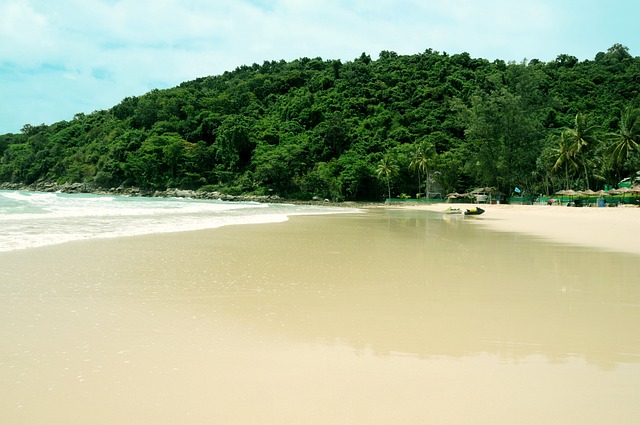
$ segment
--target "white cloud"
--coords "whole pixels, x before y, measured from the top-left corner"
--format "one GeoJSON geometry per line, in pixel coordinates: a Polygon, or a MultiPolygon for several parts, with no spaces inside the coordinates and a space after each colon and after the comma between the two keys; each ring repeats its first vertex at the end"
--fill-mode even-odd
{"type": "Polygon", "coordinates": [[[55,44],[50,36],[50,31],[47,17],[36,12],[32,6],[26,1],[0,3],[0,37],[3,41],[0,45],[0,59],[23,64],[34,64],[41,55],[49,49],[55,48],[55,44]]]}
{"type": "Polygon", "coordinates": [[[584,30],[571,22],[581,10],[576,1],[524,0],[517,2],[502,0],[432,0],[233,0],[0,0],[0,97],[0,132],[16,131],[26,123],[52,122],[72,118],[73,114],[111,107],[125,97],[142,94],[154,87],[169,87],[200,76],[218,74],[244,64],[261,63],[266,60],[292,60],[303,56],[349,61],[366,52],[375,58],[381,50],[391,50],[403,54],[419,53],[428,48],[453,54],[465,51],[476,57],[519,61],[525,58],[552,60],[559,53],[571,53],[583,59],[609,47],[577,42],[566,29],[584,30]]]}

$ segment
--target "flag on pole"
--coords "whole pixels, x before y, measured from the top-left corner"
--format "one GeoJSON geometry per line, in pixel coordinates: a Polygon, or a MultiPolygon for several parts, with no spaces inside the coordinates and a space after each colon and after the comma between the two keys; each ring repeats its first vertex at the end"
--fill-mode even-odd
{"type": "Polygon", "coordinates": [[[521,190],[517,187],[515,187],[514,191],[519,194],[520,192],[521,194],[521,190]]]}

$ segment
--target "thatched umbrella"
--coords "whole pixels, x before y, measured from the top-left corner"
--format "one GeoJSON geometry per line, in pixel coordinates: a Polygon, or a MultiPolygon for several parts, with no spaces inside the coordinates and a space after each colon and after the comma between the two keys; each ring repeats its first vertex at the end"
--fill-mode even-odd
{"type": "Polygon", "coordinates": [[[632,189],[628,187],[621,187],[621,188],[610,190],[609,193],[622,196],[623,201],[624,200],[627,193],[632,193],[632,189]]]}
{"type": "Polygon", "coordinates": [[[596,197],[600,198],[596,201],[597,206],[603,206],[605,205],[604,196],[608,193],[603,190],[595,191],[588,189],[586,190],[577,192],[581,195],[589,198],[596,197]]]}
{"type": "Polygon", "coordinates": [[[598,194],[598,192],[596,192],[590,189],[585,189],[587,190],[578,191],[579,196],[583,196],[587,197],[589,203],[589,199],[588,198],[599,195],[598,194]]]}
{"type": "Polygon", "coordinates": [[[561,190],[554,193],[557,195],[566,196],[575,196],[579,194],[576,191],[569,189],[565,190],[561,190]]]}
{"type": "Polygon", "coordinates": [[[465,197],[463,196],[465,195],[455,192],[454,192],[446,195],[447,202],[450,202],[456,199],[465,197]]]}
{"type": "Polygon", "coordinates": [[[586,189],[588,190],[579,191],[578,194],[584,196],[594,196],[598,195],[598,193],[590,189],[586,189]]]}
{"type": "Polygon", "coordinates": [[[571,200],[572,202],[574,197],[579,195],[579,193],[571,189],[565,189],[567,190],[562,190],[555,192],[555,195],[559,195],[563,197],[567,196],[570,197],[570,202],[571,200]]]}
{"type": "Polygon", "coordinates": [[[640,185],[634,185],[634,186],[630,188],[629,193],[633,194],[635,198],[635,202],[637,205],[638,201],[638,195],[640,195],[640,185]]]}

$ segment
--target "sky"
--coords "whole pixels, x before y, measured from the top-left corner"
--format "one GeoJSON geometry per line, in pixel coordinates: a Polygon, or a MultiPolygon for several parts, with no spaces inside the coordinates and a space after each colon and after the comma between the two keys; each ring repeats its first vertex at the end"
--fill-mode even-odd
{"type": "Polygon", "coordinates": [[[632,0],[362,0],[0,0],[0,134],[19,132],[25,124],[38,125],[72,120],[75,114],[109,109],[126,97],[141,95],[155,88],[169,88],[203,76],[218,75],[244,65],[282,59],[289,61],[304,57],[351,62],[364,52],[376,60],[383,49],[403,55],[419,54],[428,49],[453,54],[466,52],[476,58],[521,62],[527,60],[553,61],[560,54],[572,55],[581,60],[590,60],[616,43],[626,46],[632,56],[640,56],[640,32],[637,28],[640,2],[632,0]]]}

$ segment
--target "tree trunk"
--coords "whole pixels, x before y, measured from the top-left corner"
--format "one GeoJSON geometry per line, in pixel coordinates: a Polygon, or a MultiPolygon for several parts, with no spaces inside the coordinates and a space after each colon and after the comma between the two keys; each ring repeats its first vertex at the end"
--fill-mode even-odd
{"type": "Polygon", "coordinates": [[[425,184],[425,199],[429,199],[430,194],[429,189],[429,173],[427,169],[426,173],[425,184]]]}
{"type": "Polygon", "coordinates": [[[583,166],[585,174],[586,186],[587,186],[586,189],[589,189],[590,187],[588,176],[588,173],[586,163],[584,159],[584,155],[582,155],[583,162],[583,166]]]}

